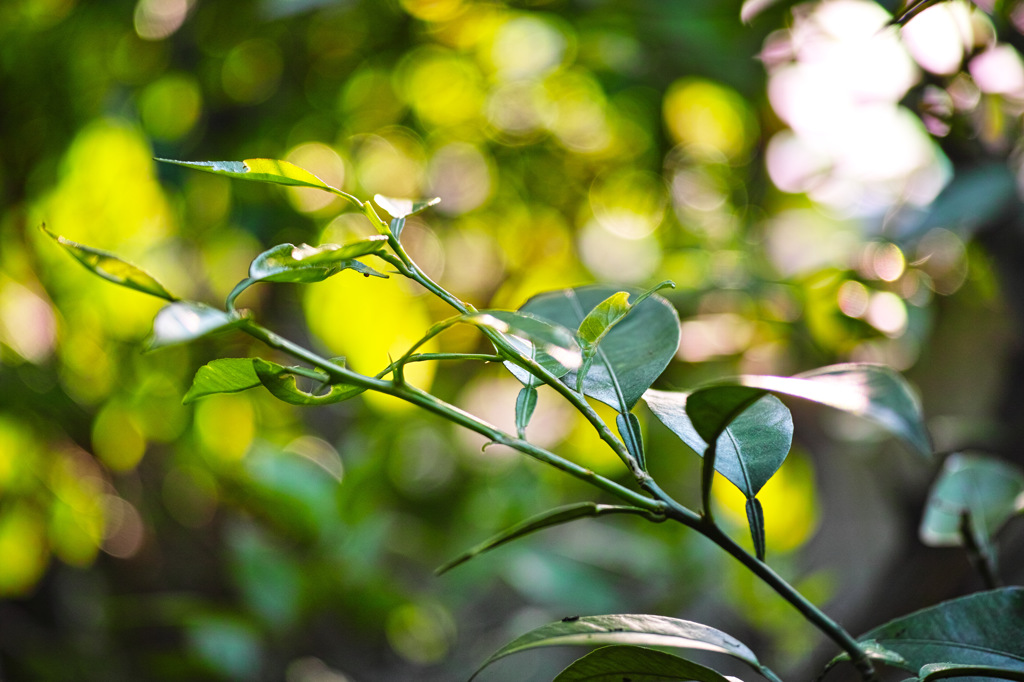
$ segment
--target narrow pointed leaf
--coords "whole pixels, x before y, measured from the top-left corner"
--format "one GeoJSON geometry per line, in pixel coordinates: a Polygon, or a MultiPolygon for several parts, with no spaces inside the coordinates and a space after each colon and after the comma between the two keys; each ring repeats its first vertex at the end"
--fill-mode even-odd
{"type": "Polygon", "coordinates": [[[80,244],[53,233],[43,227],[42,230],[89,270],[100,277],[116,284],[172,302],[178,300],[148,273],[110,253],[80,244]]]}
{"type": "Polygon", "coordinates": [[[990,666],[968,665],[962,665],[947,663],[934,663],[923,666],[918,672],[918,679],[922,682],[931,682],[935,680],[966,677],[1003,679],[1024,682],[1024,670],[1017,670],[990,666]]]}
{"type": "Polygon", "coordinates": [[[378,194],[374,196],[374,201],[391,216],[396,219],[403,219],[409,216],[419,213],[428,208],[437,204],[441,201],[438,197],[422,200],[413,200],[388,197],[378,194]]]}
{"type": "Polygon", "coordinates": [[[344,401],[361,393],[366,389],[346,384],[330,384],[326,393],[316,394],[299,389],[296,382],[297,376],[288,368],[275,363],[256,358],[253,362],[255,372],[259,380],[268,391],[277,398],[288,403],[298,405],[324,405],[344,401]]]}
{"type": "Polygon", "coordinates": [[[930,546],[958,546],[964,544],[960,530],[961,516],[965,511],[969,515],[974,536],[981,544],[988,544],[1006,521],[1021,509],[1021,501],[1024,497],[1024,475],[1019,468],[1003,461],[975,453],[956,453],[945,459],[942,471],[930,492],[920,530],[920,536],[923,543],[930,546]]]}
{"type": "Polygon", "coordinates": [[[396,239],[400,237],[403,230],[404,230],[406,219],[403,217],[399,218],[393,218],[390,224],[390,229],[392,233],[396,239]]]}
{"type": "Polygon", "coordinates": [[[262,253],[253,260],[249,269],[249,278],[256,281],[275,282],[306,283],[319,282],[347,269],[353,269],[365,275],[387,277],[346,254],[377,246],[377,242],[368,240],[343,247],[332,244],[327,244],[316,247],[305,245],[295,246],[289,243],[277,245],[262,253]]]}
{"type": "Polygon", "coordinates": [[[764,514],[762,506],[759,500],[755,497],[749,497],[746,501],[746,513],[756,556],[760,561],[765,561],[766,557],[766,546],[764,514]]]}
{"type": "Polygon", "coordinates": [[[714,670],[671,654],[643,647],[615,645],[600,648],[587,654],[568,666],[552,682],[621,682],[626,679],[635,682],[663,682],[667,680],[692,680],[698,682],[728,682],[724,676],[714,670]]]}
{"type": "Polygon", "coordinates": [[[657,418],[700,456],[704,456],[707,444],[691,418],[691,402],[698,401],[696,411],[705,431],[713,435],[723,423],[728,424],[718,437],[716,445],[715,470],[735,485],[749,498],[754,497],[783,464],[791,448],[793,429],[791,412],[778,399],[761,391],[742,387],[724,386],[691,394],[650,389],[644,395],[644,400],[657,418]],[[742,408],[738,416],[732,415],[742,408]]]}
{"type": "Polygon", "coordinates": [[[646,469],[646,463],[642,437],[639,421],[633,413],[619,414],[616,418],[616,424],[620,435],[628,451],[636,460],[642,469],[646,469]]]}
{"type": "Polygon", "coordinates": [[[225,331],[238,325],[243,321],[238,317],[198,302],[179,301],[170,304],[161,309],[154,320],[153,333],[148,345],[150,349],[191,341],[219,331],[225,331]]]}
{"type": "Polygon", "coordinates": [[[492,662],[509,655],[540,647],[570,645],[633,645],[709,651],[728,655],[743,661],[770,680],[777,681],[777,677],[761,664],[749,648],[731,636],[712,627],[689,621],[653,615],[620,615],[587,616],[546,625],[531,631],[512,641],[489,658],[474,675],[492,662]]]}
{"type": "Polygon", "coordinates": [[[905,662],[903,668],[915,673],[925,665],[937,662],[965,665],[982,665],[1024,672],[1024,592],[1022,587],[1009,587],[974,594],[945,602],[893,620],[862,635],[861,641],[871,640],[885,649],[899,655],[905,662]]]}
{"type": "Polygon", "coordinates": [[[260,385],[260,381],[255,371],[252,358],[225,358],[215,360],[199,368],[188,391],[183,398],[183,404],[187,404],[209,395],[221,393],[234,393],[249,389],[260,385]]]}
{"type": "Polygon", "coordinates": [[[520,391],[517,397],[515,418],[518,437],[521,439],[526,439],[526,430],[537,404],[538,395],[536,389],[531,386],[524,386],[520,391]]]}
{"type": "MultiPolygon", "coordinates": [[[[679,343],[679,326],[678,315],[670,303],[660,296],[651,296],[632,308],[630,313],[611,329],[601,341],[598,353],[583,382],[583,393],[624,412],[632,409],[643,393],[657,379],[674,355],[679,343]]],[[[577,329],[592,309],[620,290],[605,286],[586,286],[549,292],[531,298],[520,310],[570,329],[577,329]]],[[[576,372],[570,372],[561,379],[569,386],[576,387],[576,372]]]]}
{"type": "Polygon", "coordinates": [[[183,161],[157,158],[158,161],[237,178],[258,182],[290,186],[309,187],[333,192],[337,189],[332,187],[310,172],[286,161],[260,158],[241,161],[183,161]]]}
{"type": "Polygon", "coordinates": [[[438,568],[435,572],[440,575],[485,552],[500,546],[510,541],[543,529],[584,518],[615,514],[634,514],[650,517],[651,513],[640,508],[625,506],[599,504],[590,502],[585,502],[561,507],[533,516],[479,544],[438,568]]]}

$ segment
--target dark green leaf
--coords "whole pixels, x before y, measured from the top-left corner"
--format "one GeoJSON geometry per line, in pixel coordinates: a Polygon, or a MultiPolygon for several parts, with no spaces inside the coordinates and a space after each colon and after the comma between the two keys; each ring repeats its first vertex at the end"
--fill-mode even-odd
{"type": "Polygon", "coordinates": [[[169,304],[160,310],[154,320],[153,334],[147,347],[153,349],[197,339],[212,333],[229,329],[241,323],[241,319],[225,312],[201,303],[180,301],[169,304]]]}
{"type": "MultiPolygon", "coordinates": [[[[485,552],[511,541],[539,530],[583,518],[614,514],[635,514],[650,517],[651,513],[640,508],[584,502],[561,507],[538,514],[498,534],[465,552],[437,569],[436,573],[441,574],[485,552]]],[[[494,656],[493,660],[501,656],[494,656]]]]}
{"type": "MultiPolygon", "coordinates": [[[[407,217],[421,212],[426,209],[439,203],[441,201],[438,197],[424,200],[416,200],[393,198],[378,194],[374,196],[375,202],[390,215],[396,219],[403,219],[407,217]]],[[[394,234],[398,237],[398,231],[394,234]]]]}
{"type": "MultiPolygon", "coordinates": [[[[584,380],[583,392],[623,412],[632,408],[644,392],[662,372],[674,355],[679,341],[679,321],[675,310],[666,300],[658,296],[652,296],[633,307],[632,311],[608,332],[600,344],[598,355],[584,380]]],[[[619,290],[605,286],[587,286],[550,292],[531,298],[520,310],[540,317],[570,329],[578,329],[589,311],[619,290]]],[[[567,385],[576,387],[576,375],[571,371],[562,379],[567,385]]]]}
{"type": "Polygon", "coordinates": [[[961,665],[946,663],[934,663],[923,666],[918,673],[918,679],[922,682],[930,682],[934,680],[966,677],[979,678],[988,678],[1014,680],[1018,682],[1024,682],[1024,670],[1016,670],[989,666],[967,665],[961,665]]]}
{"type": "Polygon", "coordinates": [[[724,654],[740,659],[764,676],[777,681],[777,677],[761,664],[751,650],[733,637],[712,627],[689,621],[654,615],[620,615],[587,616],[546,625],[529,632],[511,642],[487,659],[474,676],[492,662],[509,655],[540,647],[570,645],[597,645],[620,644],[703,650],[724,654]]]}
{"type": "Polygon", "coordinates": [[[289,243],[278,245],[262,253],[253,260],[249,269],[249,278],[256,281],[302,283],[318,282],[347,269],[352,269],[365,275],[381,277],[387,276],[346,255],[351,252],[358,252],[370,248],[371,252],[380,248],[379,240],[368,240],[345,246],[330,244],[314,247],[304,244],[297,247],[289,243]]]}
{"type": "Polygon", "coordinates": [[[183,399],[183,403],[187,404],[209,395],[220,393],[231,393],[243,391],[260,385],[260,381],[253,366],[253,360],[249,358],[225,358],[215,360],[199,368],[188,391],[183,399]]]}
{"type": "Polygon", "coordinates": [[[515,418],[518,437],[525,440],[525,432],[534,411],[536,407],[538,396],[536,389],[531,386],[524,386],[520,391],[517,397],[515,418]]]}
{"type": "Polygon", "coordinates": [[[290,186],[309,187],[333,192],[336,190],[308,171],[283,160],[261,159],[247,159],[243,161],[182,161],[158,158],[157,160],[190,168],[252,181],[290,186]]]}
{"type": "Polygon", "coordinates": [[[975,594],[942,603],[893,620],[862,635],[861,641],[871,640],[889,651],[894,652],[905,660],[903,668],[916,673],[923,666],[938,662],[966,665],[984,665],[1024,672],[1024,592],[1022,587],[1009,587],[975,594]]]}
{"type": "Polygon", "coordinates": [[[766,549],[765,526],[764,515],[762,506],[759,500],[755,497],[749,497],[746,501],[746,513],[756,556],[760,561],[765,561],[766,557],[766,549]]]}
{"type": "Polygon", "coordinates": [[[646,469],[645,452],[644,452],[642,436],[639,422],[636,416],[631,413],[617,415],[616,420],[616,424],[620,435],[628,451],[637,461],[641,469],[646,469]]]}
{"type": "Polygon", "coordinates": [[[642,647],[620,645],[603,647],[589,653],[571,664],[556,677],[553,682],[621,682],[626,679],[632,682],[662,682],[684,680],[692,680],[698,682],[727,682],[726,678],[716,671],[671,654],[642,647]]]}
{"type": "Polygon", "coordinates": [[[255,359],[253,362],[256,375],[265,388],[273,395],[284,402],[297,405],[324,405],[344,401],[361,393],[366,389],[346,384],[330,384],[326,393],[316,394],[301,390],[297,386],[295,372],[289,368],[261,359],[255,359]]]}
{"type": "Polygon", "coordinates": [[[80,244],[53,233],[42,226],[44,232],[72,255],[78,261],[95,274],[109,281],[134,290],[161,298],[172,302],[178,300],[151,276],[139,268],[126,262],[112,254],[80,244]]]}
{"type": "Polygon", "coordinates": [[[974,536],[979,543],[987,544],[1007,520],[1021,509],[1024,490],[1024,475],[1016,466],[981,454],[964,454],[956,453],[946,459],[941,473],[931,490],[920,529],[922,543],[932,546],[955,546],[964,544],[960,529],[961,516],[965,511],[969,516],[974,536]]]}
{"type": "Polygon", "coordinates": [[[724,423],[730,424],[719,435],[716,445],[715,469],[741,490],[748,498],[754,497],[782,465],[790,450],[793,432],[792,414],[778,399],[759,390],[733,386],[719,386],[708,389],[702,389],[691,395],[685,393],[648,390],[644,395],[644,400],[653,413],[688,446],[703,457],[708,445],[695,426],[699,419],[705,430],[714,433],[724,423]],[[695,406],[699,418],[692,420],[689,413],[695,406]],[[738,409],[743,409],[738,416],[733,416],[738,409]]]}

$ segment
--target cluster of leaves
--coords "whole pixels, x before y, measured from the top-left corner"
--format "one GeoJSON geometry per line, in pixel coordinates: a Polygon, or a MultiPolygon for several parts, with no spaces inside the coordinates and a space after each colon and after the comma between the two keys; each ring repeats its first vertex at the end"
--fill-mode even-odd
{"type": "MultiPolygon", "coordinates": [[[[174,162],[201,170],[260,182],[317,188],[346,198],[370,220],[380,235],[342,245],[278,245],[258,255],[221,310],[201,302],[179,300],[145,272],[111,254],[47,233],[91,271],[111,282],[170,301],[156,316],[149,348],[158,348],[238,329],[310,365],[285,366],[255,357],[216,360],[198,371],[185,401],[262,386],[284,402],[305,406],[338,402],[368,390],[391,394],[553,466],[629,503],[625,505],[584,503],[547,511],[502,533],[440,567],[440,573],[527,533],[582,518],[612,514],[634,514],[656,521],[671,520],[699,531],[741,562],[837,642],[867,680],[873,676],[871,661],[908,670],[922,680],[968,676],[1024,679],[1024,643],[1014,633],[1024,627],[1024,589],[1001,588],[944,603],[889,622],[854,640],[774,573],[766,564],[764,512],[756,496],[787,459],[793,436],[793,417],[777,396],[797,397],[878,422],[927,460],[932,449],[917,399],[899,374],[881,365],[839,364],[791,377],[741,376],[682,392],[651,389],[676,352],[680,324],[674,308],[658,294],[670,281],[641,292],[591,285],[539,294],[517,310],[475,310],[432,282],[406,253],[400,240],[405,218],[434,204],[376,197],[376,204],[392,215],[390,225],[379,218],[369,201],[361,201],[287,162],[255,159],[242,162],[174,162]],[[349,269],[366,276],[388,277],[359,259],[373,256],[429,290],[459,312],[434,326],[401,357],[372,377],[346,369],[343,359],[326,359],[265,329],[234,304],[240,293],[257,282],[315,283],[349,269]],[[501,361],[523,385],[516,404],[516,435],[508,434],[404,381],[405,365],[427,359],[501,361]],[[623,462],[643,492],[637,492],[528,442],[524,436],[542,384],[552,387],[584,415],[623,462]],[[651,477],[635,408],[640,399],[681,441],[703,458],[701,513],[694,512],[665,493],[651,477]],[[719,528],[712,513],[711,490],[717,472],[743,492],[754,555],[748,554],[719,528]],[[424,343],[458,323],[479,328],[494,346],[495,355],[416,353],[424,343]],[[616,412],[616,437],[587,403],[587,396],[611,406],[616,412]],[[312,391],[300,389],[298,379],[316,382],[312,391]]],[[[503,647],[481,666],[522,650],[565,644],[605,645],[566,668],[556,679],[561,681],[636,676],[721,682],[722,674],[686,659],[647,647],[711,651],[736,657],[773,682],[779,679],[743,644],[728,634],[698,623],[650,615],[617,615],[570,617],[532,631],[503,647]]],[[[1021,509],[1024,473],[978,454],[950,456],[930,499],[921,532],[926,543],[964,545],[995,587],[994,535],[1002,524],[1021,509]]]]}

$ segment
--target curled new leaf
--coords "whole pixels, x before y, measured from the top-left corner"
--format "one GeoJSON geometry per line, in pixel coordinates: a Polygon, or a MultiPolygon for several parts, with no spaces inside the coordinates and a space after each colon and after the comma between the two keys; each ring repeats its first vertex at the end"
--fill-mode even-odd
{"type": "Polygon", "coordinates": [[[201,303],[188,301],[178,301],[170,304],[161,309],[154,320],[153,333],[148,345],[152,349],[194,340],[219,331],[223,331],[234,327],[244,322],[241,318],[201,303]]]}
{"type": "Polygon", "coordinates": [[[178,300],[148,273],[110,253],[80,244],[53,233],[42,226],[43,231],[67,251],[84,266],[95,274],[109,281],[134,290],[161,298],[172,302],[178,300]]]}
{"type": "Polygon", "coordinates": [[[265,388],[273,395],[284,402],[297,405],[324,405],[343,401],[364,392],[363,388],[346,384],[325,384],[328,390],[324,393],[311,393],[298,388],[296,381],[296,373],[294,369],[285,367],[275,363],[260,359],[254,359],[253,364],[256,375],[265,388]]]}

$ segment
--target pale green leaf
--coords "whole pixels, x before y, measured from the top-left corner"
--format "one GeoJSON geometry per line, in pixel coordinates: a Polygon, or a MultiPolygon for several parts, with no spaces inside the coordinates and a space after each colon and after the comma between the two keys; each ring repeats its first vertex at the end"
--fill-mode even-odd
{"type": "Polygon", "coordinates": [[[188,391],[183,399],[183,403],[187,404],[209,395],[221,393],[231,393],[243,391],[260,385],[260,381],[253,366],[253,360],[249,358],[224,358],[215,360],[199,368],[188,391]]]}
{"type": "MultiPolygon", "coordinates": [[[[256,358],[253,362],[256,375],[265,388],[278,399],[291,404],[300,405],[324,405],[343,401],[362,393],[365,389],[357,386],[334,383],[323,385],[327,392],[319,393],[308,392],[298,388],[296,373],[291,369],[275,363],[256,358]]],[[[324,381],[328,380],[325,374],[324,381]]]]}
{"type": "Polygon", "coordinates": [[[179,301],[170,304],[161,309],[154,320],[153,333],[147,346],[152,349],[185,342],[200,338],[215,332],[227,330],[242,323],[243,319],[202,303],[179,301]]]}
{"type": "Polygon", "coordinates": [[[426,209],[439,203],[441,201],[438,197],[422,200],[414,200],[388,197],[378,194],[374,196],[374,201],[391,216],[396,219],[403,219],[421,212],[426,209]]]}
{"type": "Polygon", "coordinates": [[[352,269],[363,274],[387,278],[385,275],[354,259],[349,253],[364,251],[360,256],[378,249],[383,245],[377,240],[367,240],[346,246],[329,244],[313,247],[305,244],[298,246],[287,243],[275,246],[262,253],[253,260],[249,269],[249,278],[254,281],[304,283],[319,282],[347,269],[352,269]]]}

